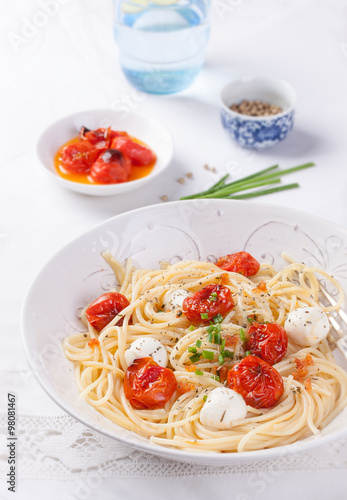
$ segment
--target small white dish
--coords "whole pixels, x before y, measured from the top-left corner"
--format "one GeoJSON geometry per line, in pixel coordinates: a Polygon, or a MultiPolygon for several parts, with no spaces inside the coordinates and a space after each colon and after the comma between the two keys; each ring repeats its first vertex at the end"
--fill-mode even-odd
{"type": "Polygon", "coordinates": [[[151,181],[168,167],[173,155],[173,141],[167,130],[158,122],[154,119],[131,111],[124,117],[112,109],[96,109],[73,114],[59,120],[48,127],[39,138],[37,146],[37,156],[44,170],[53,178],[66,188],[79,193],[97,196],[108,196],[121,194],[138,188],[151,181]],[[81,125],[91,129],[96,129],[102,127],[111,127],[115,130],[125,131],[147,144],[157,156],[156,164],[150,174],[137,180],[114,184],[86,184],[65,179],[58,174],[54,165],[54,157],[60,147],[79,133],[81,125]]]}
{"type": "MultiPolygon", "coordinates": [[[[302,451],[347,435],[347,407],[333,419],[319,434],[286,446],[239,453],[208,453],[170,449],[152,443],[146,438],[120,427],[106,418],[80,397],[75,380],[73,364],[64,356],[62,342],[65,337],[84,330],[79,318],[81,308],[114,285],[114,275],[100,255],[106,249],[122,261],[130,257],[138,267],[159,269],[161,261],[174,262],[185,259],[212,260],[231,251],[244,250],[250,253],[261,262],[269,262],[279,269],[285,264],[280,252],[285,251],[296,260],[305,262],[309,265],[322,268],[337,278],[346,291],[347,287],[346,255],[347,241],[347,231],[329,222],[309,214],[284,207],[245,201],[205,199],[173,202],[141,208],[112,218],[83,234],[62,249],[45,265],[28,290],[22,313],[22,332],[26,353],[34,373],[42,386],[58,405],[75,418],[91,428],[127,445],[171,459],[218,466],[251,461],[278,458],[286,454],[302,451]]],[[[337,352],[336,359],[342,367],[347,368],[347,363],[337,352]]]]}
{"type": "Polygon", "coordinates": [[[257,78],[243,78],[229,82],[221,91],[221,115],[222,125],[229,136],[241,146],[258,149],[262,149],[276,144],[285,138],[293,128],[294,120],[294,111],[296,100],[296,94],[292,86],[288,83],[280,79],[274,78],[257,78]],[[237,113],[229,108],[234,103],[238,104],[245,99],[252,101],[256,100],[266,102],[280,107],[284,110],[276,115],[264,116],[250,116],[237,113]]]}

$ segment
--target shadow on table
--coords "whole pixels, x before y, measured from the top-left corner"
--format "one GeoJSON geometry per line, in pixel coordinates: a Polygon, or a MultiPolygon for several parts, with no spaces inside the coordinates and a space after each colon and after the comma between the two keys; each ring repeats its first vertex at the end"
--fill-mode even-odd
{"type": "Polygon", "coordinates": [[[259,156],[263,154],[267,156],[274,157],[277,161],[282,158],[307,158],[308,156],[314,161],[317,156],[323,152],[327,152],[330,147],[326,140],[320,137],[308,132],[294,126],[293,130],[287,138],[273,147],[258,151],[259,156]]]}

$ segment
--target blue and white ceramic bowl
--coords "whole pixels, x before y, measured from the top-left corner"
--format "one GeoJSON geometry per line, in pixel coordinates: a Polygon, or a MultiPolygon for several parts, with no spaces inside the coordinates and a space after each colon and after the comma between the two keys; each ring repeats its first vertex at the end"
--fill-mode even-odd
{"type": "Polygon", "coordinates": [[[286,82],[280,79],[266,78],[245,78],[232,81],[224,87],[221,93],[221,119],[223,127],[229,136],[241,146],[246,147],[260,149],[268,147],[276,144],[285,138],[293,128],[294,118],[294,109],[296,98],[295,90],[286,82]],[[276,115],[257,117],[243,115],[231,110],[230,107],[233,103],[239,104],[243,99],[264,101],[282,108],[283,112],[276,115]]]}

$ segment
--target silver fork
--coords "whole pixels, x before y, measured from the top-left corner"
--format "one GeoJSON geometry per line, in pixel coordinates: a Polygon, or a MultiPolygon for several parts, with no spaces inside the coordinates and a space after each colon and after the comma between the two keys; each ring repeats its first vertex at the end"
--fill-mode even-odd
{"type": "MultiPolygon", "coordinates": [[[[327,314],[330,323],[333,329],[334,334],[330,330],[328,337],[328,339],[332,347],[337,347],[347,360],[347,316],[346,312],[341,309],[335,312],[335,315],[329,312],[327,314]]],[[[320,289],[324,297],[326,298],[330,305],[335,306],[336,302],[334,298],[330,295],[324,287],[320,283],[320,289]]],[[[325,306],[324,305],[321,301],[321,305],[325,306]]]]}

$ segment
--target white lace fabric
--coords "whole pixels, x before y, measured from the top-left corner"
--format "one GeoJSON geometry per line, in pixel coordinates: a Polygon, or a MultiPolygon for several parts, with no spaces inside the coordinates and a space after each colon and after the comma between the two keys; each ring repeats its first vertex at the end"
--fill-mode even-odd
{"type": "MultiPolygon", "coordinates": [[[[340,470],[347,469],[347,438],[316,447],[309,451],[287,454],[279,458],[245,463],[238,463],[226,466],[214,466],[191,464],[175,461],[152,455],[124,445],[86,427],[69,416],[40,416],[21,414],[18,420],[18,462],[20,466],[20,478],[25,479],[69,479],[85,477],[91,474],[99,475],[103,477],[184,477],[215,474],[246,473],[315,470],[340,470]]],[[[7,460],[1,455],[0,470],[1,476],[5,477],[7,470],[7,460]]],[[[3,430],[6,426],[6,417],[3,413],[0,417],[0,425],[3,430]]]]}

